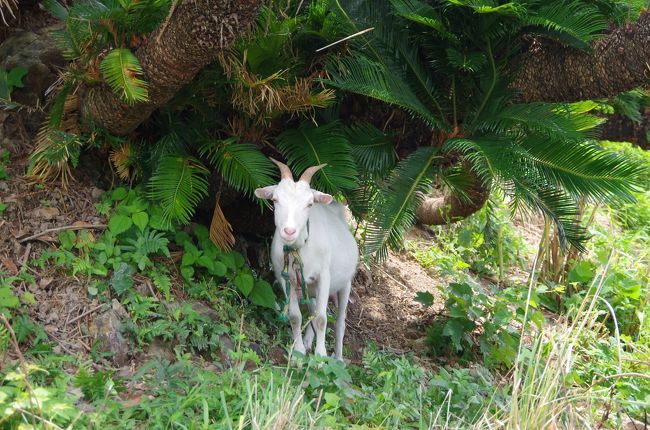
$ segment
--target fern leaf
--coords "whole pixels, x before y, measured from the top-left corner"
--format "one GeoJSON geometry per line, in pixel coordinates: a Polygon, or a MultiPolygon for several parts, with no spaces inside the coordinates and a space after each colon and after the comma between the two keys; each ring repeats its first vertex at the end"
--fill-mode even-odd
{"type": "Polygon", "coordinates": [[[152,270],[150,274],[153,283],[156,287],[164,296],[166,301],[168,302],[172,300],[171,293],[172,283],[170,278],[168,275],[157,270],[152,270]]]}
{"type": "Polygon", "coordinates": [[[139,102],[144,102],[148,100],[148,94],[147,83],[138,77],[142,75],[143,71],[138,59],[129,49],[121,48],[114,49],[101,61],[100,68],[107,82],[116,93],[120,94],[127,103],[132,104],[139,102]]]}
{"type": "Polygon", "coordinates": [[[277,146],[292,166],[295,174],[299,174],[311,166],[327,163],[327,167],[317,172],[314,177],[312,187],[331,194],[335,194],[343,190],[351,190],[357,187],[357,171],[351,151],[351,147],[339,122],[333,122],[320,127],[315,127],[304,125],[297,129],[285,131],[277,139],[277,146]]]}
{"type": "Polygon", "coordinates": [[[233,137],[223,140],[206,141],[200,148],[200,153],[208,158],[211,164],[215,166],[221,175],[231,186],[251,197],[256,188],[263,187],[273,183],[277,168],[254,144],[239,143],[239,138],[233,137]]]}
{"type": "Polygon", "coordinates": [[[439,156],[437,148],[431,147],[424,147],[417,150],[397,165],[386,184],[380,191],[378,196],[372,203],[372,208],[365,236],[364,247],[365,254],[369,256],[374,255],[381,260],[387,257],[388,247],[399,248],[404,234],[416,222],[415,208],[419,205],[430,188],[432,183],[432,167],[439,156]]]}
{"type": "Polygon", "coordinates": [[[208,183],[207,178],[209,172],[199,161],[191,157],[173,156],[165,156],[160,161],[156,171],[149,181],[149,195],[152,200],[160,201],[163,212],[163,220],[167,223],[175,221],[185,224],[189,222],[198,203],[207,195],[208,183]]]}

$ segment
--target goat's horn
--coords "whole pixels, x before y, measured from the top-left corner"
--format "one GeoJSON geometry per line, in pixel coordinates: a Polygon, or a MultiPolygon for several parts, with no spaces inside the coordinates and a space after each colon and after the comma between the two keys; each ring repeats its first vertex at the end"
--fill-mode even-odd
{"type": "Polygon", "coordinates": [[[290,169],[287,165],[283,163],[278,161],[271,157],[269,157],[271,161],[277,165],[281,173],[281,179],[289,179],[293,181],[293,177],[292,173],[290,169]]]}
{"type": "Polygon", "coordinates": [[[305,170],[301,176],[299,180],[299,181],[303,181],[309,184],[313,175],[319,170],[328,165],[326,164],[327,163],[319,165],[310,167],[305,170]]]}

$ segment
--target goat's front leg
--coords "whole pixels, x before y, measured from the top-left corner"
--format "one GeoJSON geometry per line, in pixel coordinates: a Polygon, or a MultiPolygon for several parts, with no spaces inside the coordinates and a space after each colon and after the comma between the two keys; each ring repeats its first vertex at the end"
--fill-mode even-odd
{"type": "Polygon", "coordinates": [[[316,345],[314,353],[319,356],[326,356],[325,338],[327,323],[327,309],[330,287],[330,275],[328,271],[324,271],[320,276],[318,284],[315,312],[313,316],[313,322],[316,334],[316,345]]]}
{"type": "Polygon", "coordinates": [[[307,353],[306,352],[302,337],[302,317],[299,305],[299,300],[293,288],[290,288],[289,301],[289,318],[291,326],[293,340],[294,338],[293,350],[303,354],[307,353]]]}

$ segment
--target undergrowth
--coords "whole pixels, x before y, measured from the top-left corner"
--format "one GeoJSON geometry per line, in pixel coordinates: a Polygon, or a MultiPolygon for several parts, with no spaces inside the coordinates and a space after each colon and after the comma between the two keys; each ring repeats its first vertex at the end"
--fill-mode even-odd
{"type": "MultiPolygon", "coordinates": [[[[498,204],[456,226],[436,229],[432,246],[408,245],[417,260],[449,281],[440,287],[445,303],[424,334],[437,367],[421,368],[415,355],[394,355],[369,342],[361,362],[344,364],[333,359],[297,356],[288,364],[277,364],[268,353],[274,344],[289,345],[285,324],[278,323],[274,289],[235,252],[223,252],[213,245],[205,228],[196,225],[178,231],[164,221],[161,211],[137,189],[115,188],[97,206],[98,212],[109,217],[105,231],[96,236],[86,229],[61,232],[59,249],[47,251],[13,276],[0,275],[0,359],[0,428],[91,428],[348,429],[621,428],[631,421],[643,426],[650,403],[650,325],[646,317],[648,306],[648,225],[633,221],[650,213],[642,192],[635,208],[618,205],[586,209],[585,226],[593,236],[586,252],[572,259],[559,283],[543,277],[542,265],[498,204]],[[55,353],[47,333],[30,319],[26,308],[36,299],[15,286],[35,283],[28,266],[57,265],[84,285],[88,295],[106,304],[115,298],[128,313],[123,333],[132,342],[131,359],[137,359],[155,341],[171,348],[173,357],[156,357],[139,362],[133,374],[113,367],[98,344],[89,357],[55,353]],[[534,266],[525,280],[520,276],[531,258],[534,266]]],[[[422,292],[413,299],[426,307],[434,305],[435,296],[422,292]]],[[[632,157],[636,151],[618,146],[632,157]]]]}

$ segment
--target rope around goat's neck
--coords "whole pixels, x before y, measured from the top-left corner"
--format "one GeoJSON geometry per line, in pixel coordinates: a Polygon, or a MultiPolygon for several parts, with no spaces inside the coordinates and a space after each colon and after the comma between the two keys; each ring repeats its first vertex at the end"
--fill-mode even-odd
{"type": "MultiPolygon", "coordinates": [[[[284,266],[281,275],[285,282],[286,301],[284,305],[282,313],[280,317],[283,320],[288,320],[288,309],[292,284],[293,279],[291,275],[294,274],[294,278],[298,285],[294,285],[297,295],[301,292],[299,304],[303,305],[311,303],[311,299],[308,298],[304,273],[304,264],[300,255],[300,248],[289,245],[283,245],[284,261],[284,266]],[[299,285],[300,289],[297,288],[299,285]]],[[[304,242],[305,244],[309,236],[309,219],[306,226],[307,228],[307,237],[304,242]]]]}

